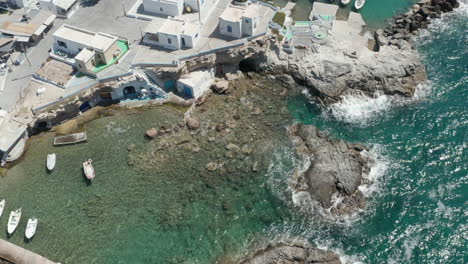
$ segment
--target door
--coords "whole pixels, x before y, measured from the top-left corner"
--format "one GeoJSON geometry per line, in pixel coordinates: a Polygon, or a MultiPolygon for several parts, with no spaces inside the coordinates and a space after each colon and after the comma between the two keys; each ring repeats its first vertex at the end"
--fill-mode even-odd
{"type": "Polygon", "coordinates": [[[186,85],[182,86],[184,87],[184,94],[188,96],[189,97],[193,98],[193,92],[191,88],[192,87],[190,87],[186,85]]]}
{"type": "Polygon", "coordinates": [[[182,42],[182,46],[185,47],[186,45],[185,37],[184,39],[182,36],[181,40],[182,42]]]}

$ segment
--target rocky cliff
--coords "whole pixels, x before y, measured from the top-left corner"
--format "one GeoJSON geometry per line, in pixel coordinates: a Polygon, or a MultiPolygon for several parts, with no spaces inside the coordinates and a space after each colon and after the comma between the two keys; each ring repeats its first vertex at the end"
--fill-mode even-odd
{"type": "Polygon", "coordinates": [[[329,209],[332,215],[350,215],[365,207],[366,202],[364,196],[358,188],[362,183],[365,175],[369,172],[368,162],[361,152],[366,148],[359,144],[351,144],[338,139],[331,139],[314,126],[297,124],[289,127],[289,134],[294,143],[297,155],[305,161],[305,168],[297,168],[291,180],[292,186],[297,195],[299,193],[308,195],[314,204],[316,203],[324,209],[329,209]]]}
{"type": "Polygon", "coordinates": [[[286,264],[341,264],[339,256],[334,252],[327,250],[321,250],[306,243],[296,242],[282,242],[270,245],[263,249],[259,250],[246,259],[240,262],[240,264],[275,264],[279,263],[286,264]]]}

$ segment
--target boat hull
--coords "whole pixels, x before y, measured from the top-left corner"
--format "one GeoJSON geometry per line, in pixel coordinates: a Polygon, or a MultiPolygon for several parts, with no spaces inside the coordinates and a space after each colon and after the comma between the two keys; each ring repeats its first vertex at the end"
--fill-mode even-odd
{"type": "Polygon", "coordinates": [[[8,234],[11,235],[15,232],[19,224],[21,217],[21,209],[17,209],[19,210],[13,211],[10,214],[10,215],[7,228],[8,234]]]}
{"type": "Polygon", "coordinates": [[[31,239],[35,234],[37,229],[38,220],[35,218],[31,218],[33,219],[29,219],[28,222],[27,227],[25,232],[25,236],[27,239],[31,239]]]}
{"type": "Polygon", "coordinates": [[[46,165],[48,170],[51,171],[55,168],[56,162],[56,154],[54,153],[52,154],[48,154],[47,158],[47,162],[46,165]]]}
{"type": "Polygon", "coordinates": [[[2,216],[5,206],[6,201],[3,199],[1,199],[0,202],[0,217],[2,216]]]}
{"type": "Polygon", "coordinates": [[[89,160],[83,163],[83,170],[85,175],[88,180],[93,180],[95,176],[95,171],[92,165],[92,160],[89,160]]]}

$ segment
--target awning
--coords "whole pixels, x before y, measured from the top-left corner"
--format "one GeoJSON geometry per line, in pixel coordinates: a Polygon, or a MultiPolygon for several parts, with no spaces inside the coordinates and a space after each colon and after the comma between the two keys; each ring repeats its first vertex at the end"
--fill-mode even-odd
{"type": "Polygon", "coordinates": [[[35,31],[34,35],[38,36],[42,35],[42,34],[47,28],[47,26],[45,25],[41,25],[41,27],[40,25],[36,31],[35,31]]]}

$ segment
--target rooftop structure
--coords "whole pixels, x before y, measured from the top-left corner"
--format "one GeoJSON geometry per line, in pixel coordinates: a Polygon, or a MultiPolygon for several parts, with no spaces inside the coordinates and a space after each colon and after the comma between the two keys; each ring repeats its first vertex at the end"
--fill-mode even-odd
{"type": "Polygon", "coordinates": [[[312,10],[309,16],[309,20],[323,19],[327,19],[331,17],[333,17],[334,18],[339,7],[337,5],[321,3],[319,2],[315,2],[314,1],[312,10]]]}
{"type": "Polygon", "coordinates": [[[157,22],[151,22],[145,30],[145,37],[143,41],[145,44],[152,45],[160,46],[169,49],[177,50],[183,48],[193,48],[196,44],[200,38],[199,33],[201,25],[178,19],[171,18],[167,20],[161,25],[157,22]]]}
{"type": "Polygon", "coordinates": [[[64,24],[52,35],[56,38],[66,39],[73,42],[80,44],[83,46],[89,46],[89,45],[91,41],[94,37],[96,33],[75,27],[65,24],[64,24]]]}
{"type": "Polygon", "coordinates": [[[257,21],[259,16],[259,12],[258,5],[254,4],[250,4],[246,7],[236,6],[230,6],[226,8],[219,18],[219,29],[221,34],[227,36],[237,38],[241,38],[243,35],[252,36],[257,27],[257,21]]]}

